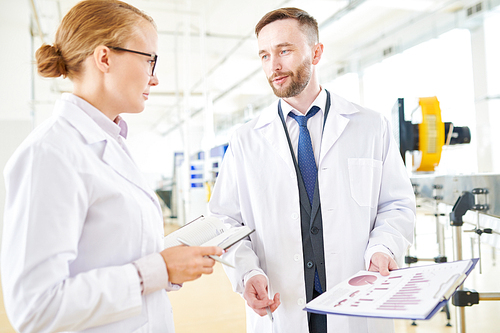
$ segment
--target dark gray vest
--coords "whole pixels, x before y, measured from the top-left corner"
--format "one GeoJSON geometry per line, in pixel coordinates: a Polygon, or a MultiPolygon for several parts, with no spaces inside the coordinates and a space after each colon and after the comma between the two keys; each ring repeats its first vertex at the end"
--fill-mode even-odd
{"type": "MultiPolygon", "coordinates": [[[[298,183],[300,204],[301,226],[303,250],[304,268],[304,273],[307,303],[313,298],[314,282],[315,270],[317,269],[323,291],[326,291],[326,279],[324,253],[324,246],[321,209],[318,179],[319,177],[316,178],[316,183],[313,202],[311,207],[301,173],[292,146],[281,107],[281,99],[278,105],[278,110],[285,132],[296,171],[298,183]]],[[[327,118],[330,107],[330,96],[329,92],[325,90],[327,94],[327,98],[324,116],[324,124],[327,118]]]]}

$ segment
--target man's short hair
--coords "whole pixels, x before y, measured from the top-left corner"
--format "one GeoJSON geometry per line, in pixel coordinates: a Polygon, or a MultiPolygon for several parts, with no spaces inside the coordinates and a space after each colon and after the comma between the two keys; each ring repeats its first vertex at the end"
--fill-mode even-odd
{"type": "Polygon", "coordinates": [[[261,19],[257,24],[255,28],[255,33],[258,38],[260,32],[262,28],[271,23],[278,20],[289,19],[289,18],[297,20],[300,28],[309,40],[310,44],[315,44],[319,42],[319,33],[318,24],[316,19],[303,10],[297,8],[291,7],[287,7],[274,10],[264,15],[261,19]]]}

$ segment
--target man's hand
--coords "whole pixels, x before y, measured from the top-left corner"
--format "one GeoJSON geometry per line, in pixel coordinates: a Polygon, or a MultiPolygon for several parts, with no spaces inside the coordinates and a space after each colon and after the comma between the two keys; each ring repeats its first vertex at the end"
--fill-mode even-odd
{"type": "Polygon", "coordinates": [[[223,250],[218,247],[200,247],[176,246],[165,249],[161,252],[160,252],[165,262],[170,283],[181,284],[185,282],[194,280],[198,278],[203,274],[210,274],[213,272],[214,260],[205,256],[210,255],[221,255],[223,250]]]}
{"type": "Polygon", "coordinates": [[[280,304],[280,296],[277,292],[272,300],[268,298],[267,283],[267,279],[262,275],[257,275],[250,278],[247,282],[245,286],[245,290],[243,296],[247,303],[255,312],[261,316],[265,316],[267,313],[266,308],[268,305],[273,313],[280,304]]]}
{"type": "Polygon", "coordinates": [[[372,255],[368,271],[380,272],[383,277],[389,275],[389,271],[392,270],[398,269],[398,266],[394,259],[389,255],[385,253],[381,252],[377,252],[372,255]]]}

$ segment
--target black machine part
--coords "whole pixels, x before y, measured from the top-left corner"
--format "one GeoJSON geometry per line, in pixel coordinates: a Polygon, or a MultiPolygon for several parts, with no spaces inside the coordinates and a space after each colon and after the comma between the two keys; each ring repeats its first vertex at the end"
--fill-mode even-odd
{"type": "Polygon", "coordinates": [[[479,293],[475,290],[470,290],[465,288],[462,290],[457,290],[452,299],[452,304],[459,307],[471,306],[475,304],[479,304],[479,293]]]}
{"type": "Polygon", "coordinates": [[[463,222],[462,218],[468,210],[472,209],[474,205],[474,197],[472,193],[465,190],[460,197],[459,197],[454,205],[450,214],[450,222],[451,226],[462,226],[463,222]]]}
{"type": "Polygon", "coordinates": [[[445,122],[445,144],[451,145],[460,144],[465,144],[470,143],[471,139],[470,129],[469,128],[465,126],[461,127],[456,127],[450,122],[445,122]],[[450,130],[451,128],[451,132],[450,134],[450,130]]]}

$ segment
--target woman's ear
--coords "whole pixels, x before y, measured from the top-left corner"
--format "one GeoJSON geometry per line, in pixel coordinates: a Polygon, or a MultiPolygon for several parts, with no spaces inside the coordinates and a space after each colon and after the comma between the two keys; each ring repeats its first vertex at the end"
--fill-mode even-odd
{"type": "Polygon", "coordinates": [[[93,59],[96,66],[100,71],[104,73],[108,73],[109,72],[110,62],[110,54],[111,52],[109,48],[103,45],[101,45],[95,48],[93,55],[93,59]]]}

